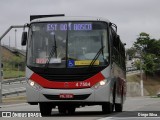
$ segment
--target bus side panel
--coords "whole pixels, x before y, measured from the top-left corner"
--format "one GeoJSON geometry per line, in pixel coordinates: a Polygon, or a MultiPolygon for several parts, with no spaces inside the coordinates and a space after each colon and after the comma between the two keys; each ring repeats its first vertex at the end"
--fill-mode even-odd
{"type": "Polygon", "coordinates": [[[125,86],[125,77],[126,79],[125,72],[115,63],[112,64],[113,68],[112,66],[112,73],[111,71],[112,75],[113,79],[114,78],[116,86],[115,97],[115,103],[119,103],[123,102],[121,101],[123,97],[123,101],[124,101],[126,96],[125,96],[124,92],[126,91],[125,86]]]}

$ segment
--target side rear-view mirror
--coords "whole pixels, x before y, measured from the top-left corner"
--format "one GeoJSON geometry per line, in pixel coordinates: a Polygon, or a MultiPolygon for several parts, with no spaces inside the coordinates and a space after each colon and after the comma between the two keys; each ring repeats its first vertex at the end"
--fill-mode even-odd
{"type": "Polygon", "coordinates": [[[27,32],[23,32],[22,34],[21,43],[22,46],[25,46],[27,41],[27,32]]]}
{"type": "Polygon", "coordinates": [[[3,63],[1,63],[1,68],[3,68],[3,63]]]}

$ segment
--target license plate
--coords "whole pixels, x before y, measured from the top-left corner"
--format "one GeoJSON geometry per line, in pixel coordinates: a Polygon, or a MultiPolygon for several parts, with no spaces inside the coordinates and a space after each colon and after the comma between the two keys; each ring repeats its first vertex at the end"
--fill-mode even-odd
{"type": "Polygon", "coordinates": [[[72,94],[61,94],[60,93],[59,98],[64,99],[70,99],[74,98],[74,95],[72,94]]]}

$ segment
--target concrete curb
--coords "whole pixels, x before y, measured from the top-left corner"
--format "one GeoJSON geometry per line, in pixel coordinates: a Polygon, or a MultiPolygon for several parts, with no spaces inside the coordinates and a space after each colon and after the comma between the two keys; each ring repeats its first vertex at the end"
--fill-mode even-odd
{"type": "Polygon", "coordinates": [[[23,103],[15,104],[17,103],[13,104],[15,103],[11,104],[6,104],[0,103],[0,108],[5,108],[10,107],[21,106],[28,105],[28,103],[23,103]]]}

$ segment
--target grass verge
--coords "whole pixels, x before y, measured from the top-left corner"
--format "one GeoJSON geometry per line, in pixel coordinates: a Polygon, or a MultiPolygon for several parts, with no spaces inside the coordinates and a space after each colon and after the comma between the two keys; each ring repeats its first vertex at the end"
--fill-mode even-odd
{"type": "Polygon", "coordinates": [[[13,71],[4,71],[4,79],[15,78],[20,77],[24,77],[25,75],[25,71],[15,71],[11,70],[13,71]]]}

